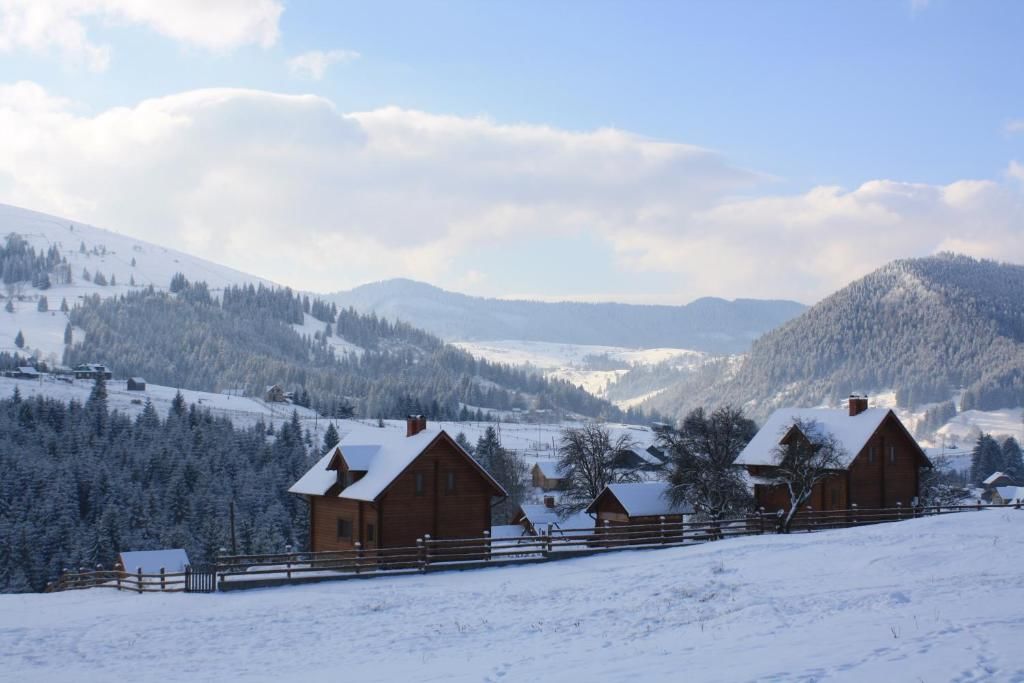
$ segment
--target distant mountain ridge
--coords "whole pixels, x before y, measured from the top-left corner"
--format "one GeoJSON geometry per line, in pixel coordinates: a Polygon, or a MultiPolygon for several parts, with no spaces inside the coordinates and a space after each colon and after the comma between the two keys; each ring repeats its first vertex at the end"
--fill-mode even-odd
{"type": "Polygon", "coordinates": [[[836,403],[853,391],[895,390],[898,404],[906,408],[947,400],[960,391],[960,409],[990,410],[1024,405],[1024,266],[948,254],[895,261],[854,282],[757,340],[739,367],[724,373],[718,380],[698,387],[692,380],[680,383],[659,395],[648,405],[676,411],[695,405],[729,402],[743,405],[759,416],[780,405],[807,406],[836,403]]]}
{"type": "Polygon", "coordinates": [[[758,336],[803,312],[807,307],[794,301],[703,298],[683,306],[512,300],[478,297],[447,291],[428,284],[406,279],[395,279],[363,285],[349,291],[325,296],[342,307],[352,307],[361,312],[400,319],[448,340],[517,340],[643,348],[673,347],[723,354],[744,352],[758,336]]]}

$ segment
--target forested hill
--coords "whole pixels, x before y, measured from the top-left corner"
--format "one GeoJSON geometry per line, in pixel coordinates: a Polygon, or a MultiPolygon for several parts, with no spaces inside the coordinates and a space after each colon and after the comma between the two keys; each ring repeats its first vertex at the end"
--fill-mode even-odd
{"type": "Polygon", "coordinates": [[[606,401],[594,397],[564,381],[546,379],[524,370],[481,360],[405,323],[396,323],[295,294],[291,290],[248,286],[226,287],[220,297],[213,297],[204,283],[191,283],[177,274],[168,293],[145,288],[107,299],[88,297],[71,312],[71,322],[86,334],[66,351],[65,363],[101,362],[113,368],[118,376],[139,375],[154,383],[208,391],[244,389],[251,395],[262,395],[266,386],[277,384],[295,393],[299,402],[327,415],[343,416],[349,409],[364,417],[400,417],[414,412],[445,419],[467,419],[479,409],[484,411],[539,408],[594,417],[621,419],[627,416],[606,401]]]}
{"type": "Polygon", "coordinates": [[[834,404],[853,391],[896,390],[899,405],[908,406],[947,400],[959,389],[964,389],[961,409],[992,409],[1024,405],[1024,267],[948,254],[933,257],[895,261],[838,291],[793,320],[760,338],[734,376],[695,393],[692,385],[664,393],[656,405],[682,405],[690,401],[733,402],[749,405],[761,415],[773,406],[834,404]]]}
{"type": "Polygon", "coordinates": [[[760,334],[790,319],[805,309],[804,305],[790,301],[702,298],[684,306],[642,305],[611,303],[548,302],[483,298],[446,291],[424,283],[403,279],[395,279],[366,285],[327,297],[337,304],[395,319],[401,319],[448,340],[519,340],[645,348],[671,347],[725,354],[745,351],[760,334]]]}

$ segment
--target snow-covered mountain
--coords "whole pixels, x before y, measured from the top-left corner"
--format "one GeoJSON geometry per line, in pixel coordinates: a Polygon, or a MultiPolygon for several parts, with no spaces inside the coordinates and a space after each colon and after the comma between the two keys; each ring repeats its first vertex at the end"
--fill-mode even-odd
{"type": "Polygon", "coordinates": [[[14,312],[0,311],[0,351],[17,352],[14,341],[18,331],[22,331],[27,351],[48,362],[60,362],[64,347],[64,331],[69,318],[59,310],[63,299],[71,306],[84,297],[96,295],[105,298],[125,293],[134,289],[151,286],[159,290],[167,289],[173,274],[180,272],[193,281],[204,280],[214,292],[226,286],[247,283],[272,284],[267,279],[232,269],[188,254],[83,223],[0,203],[0,237],[16,233],[38,252],[45,252],[54,246],[68,263],[71,283],[52,281],[50,287],[43,291],[21,284],[6,284],[3,294],[7,299],[14,298],[14,312]],[[49,309],[46,313],[37,310],[40,295],[46,297],[49,309]],[[101,275],[106,284],[97,284],[97,274],[101,275]]]}

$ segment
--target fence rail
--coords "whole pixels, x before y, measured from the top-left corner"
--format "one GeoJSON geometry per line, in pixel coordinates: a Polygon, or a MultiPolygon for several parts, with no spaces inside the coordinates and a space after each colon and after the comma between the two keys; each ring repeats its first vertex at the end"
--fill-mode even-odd
{"type": "Polygon", "coordinates": [[[808,507],[795,514],[787,531],[782,513],[770,514],[762,510],[739,517],[692,522],[669,521],[662,517],[655,523],[636,524],[606,523],[589,528],[557,529],[549,525],[542,534],[508,538],[475,537],[469,538],[435,539],[426,534],[410,547],[364,548],[358,542],[353,549],[315,552],[291,552],[290,545],[285,553],[235,555],[222,554],[212,566],[200,568],[186,567],[185,572],[146,574],[140,569],[127,573],[124,568],[66,571],[48,587],[48,592],[102,587],[134,592],[207,592],[304,582],[551,561],[620,550],[686,546],[748,535],[809,532],[908,520],[922,517],[1001,508],[1021,509],[1022,501],[1004,504],[875,508],[860,508],[855,505],[848,509],[820,511],[808,507]]]}

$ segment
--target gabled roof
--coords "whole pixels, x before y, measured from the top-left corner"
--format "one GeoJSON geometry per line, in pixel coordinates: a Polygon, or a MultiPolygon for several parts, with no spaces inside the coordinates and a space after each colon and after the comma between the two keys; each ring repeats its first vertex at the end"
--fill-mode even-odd
{"type": "Polygon", "coordinates": [[[139,383],[145,383],[145,379],[141,377],[135,377],[130,378],[132,382],[139,383]]]}
{"type": "MultiPolygon", "coordinates": [[[[782,408],[773,413],[736,459],[735,464],[740,465],[770,466],[775,464],[776,447],[793,426],[796,420],[814,421],[825,431],[831,433],[843,448],[842,461],[843,468],[849,466],[889,415],[893,414],[891,410],[884,408],[870,408],[855,416],[850,416],[847,410],[782,408]]],[[[922,450],[921,457],[926,459],[922,450]]]]}
{"type": "Polygon", "coordinates": [[[693,514],[692,506],[687,504],[673,505],[670,500],[669,491],[670,486],[667,482],[659,481],[648,482],[609,484],[589,506],[586,512],[596,512],[598,503],[605,495],[611,495],[617,500],[630,517],[688,514],[693,514]]]}
{"type": "Polygon", "coordinates": [[[555,509],[542,504],[522,504],[520,508],[523,516],[533,527],[537,533],[546,533],[548,524],[552,524],[552,531],[565,535],[561,530],[585,530],[592,531],[594,527],[594,519],[585,512],[578,512],[563,516],[555,509]]]}
{"type": "Polygon", "coordinates": [[[1004,486],[1000,487],[997,487],[996,490],[1001,498],[1005,501],[1013,501],[1020,500],[1024,501],[1024,487],[1010,486],[1004,486]]]}
{"type": "Polygon", "coordinates": [[[1000,471],[997,471],[992,474],[983,481],[982,483],[987,486],[991,486],[992,485],[1002,478],[1013,479],[1009,475],[1000,471]]]}
{"type": "Polygon", "coordinates": [[[413,436],[406,437],[402,432],[381,433],[375,436],[379,443],[341,443],[326,453],[308,472],[289,488],[289,492],[304,495],[324,495],[337,481],[337,473],[328,467],[339,453],[351,470],[367,472],[362,478],[345,488],[338,494],[339,498],[371,502],[376,500],[411,464],[418,457],[439,439],[445,439],[455,446],[496,490],[502,495],[507,495],[503,488],[467,453],[444,430],[426,429],[413,436]]]}
{"type": "Polygon", "coordinates": [[[549,479],[561,479],[565,477],[565,473],[561,471],[556,461],[537,461],[534,465],[543,475],[545,477],[549,479]]]}
{"type": "Polygon", "coordinates": [[[182,549],[164,549],[162,550],[140,551],[125,551],[120,553],[120,557],[124,571],[130,573],[135,573],[140,567],[143,574],[158,574],[162,567],[169,573],[176,573],[183,572],[186,566],[190,564],[186,551],[182,549]]]}

